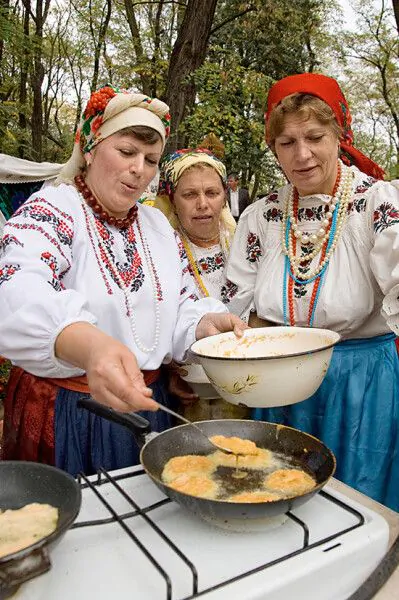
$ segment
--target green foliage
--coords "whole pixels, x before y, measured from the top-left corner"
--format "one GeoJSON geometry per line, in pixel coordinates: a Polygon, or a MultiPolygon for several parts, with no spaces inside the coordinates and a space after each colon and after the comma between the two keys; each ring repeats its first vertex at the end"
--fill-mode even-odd
{"type": "Polygon", "coordinates": [[[343,86],[350,104],[353,117],[353,127],[357,146],[385,168],[387,178],[399,178],[399,40],[391,5],[383,1],[380,6],[369,0],[353,3],[357,16],[357,31],[345,32],[338,36],[337,60],[343,72],[343,86]]]}
{"type": "Polygon", "coordinates": [[[197,100],[194,110],[184,121],[183,126],[189,145],[196,145],[212,130],[225,144],[225,160],[228,170],[239,171],[243,184],[251,187],[254,196],[261,190],[267,190],[281,180],[281,174],[272,155],[264,143],[264,115],[268,90],[273,81],[289,74],[302,72],[309,69],[314,63],[312,47],[323,33],[323,19],[326,3],[319,0],[301,0],[296,3],[286,0],[277,3],[271,0],[256,0],[248,4],[238,0],[220,1],[216,22],[226,26],[217,29],[212,37],[215,43],[210,47],[207,62],[192,75],[197,93],[197,100]],[[238,18],[233,18],[248,9],[252,9],[238,18]]]}
{"type": "MultiPolygon", "coordinates": [[[[219,0],[207,57],[204,64],[189,77],[196,90],[196,104],[181,125],[188,145],[197,145],[212,130],[225,144],[225,161],[229,170],[237,170],[255,195],[274,187],[283,177],[264,141],[264,111],[268,89],[274,81],[289,74],[315,70],[338,77],[350,102],[357,145],[383,165],[391,176],[399,177],[399,132],[394,122],[399,110],[398,77],[398,40],[389,0],[381,0],[381,7],[372,0],[362,0],[355,3],[359,21],[356,32],[343,32],[336,0],[219,0]]],[[[42,63],[45,74],[43,86],[43,160],[62,162],[69,156],[80,111],[89,96],[94,69],[93,58],[105,6],[104,0],[78,0],[70,1],[51,0],[50,14],[44,26],[42,63]]],[[[161,97],[165,94],[170,56],[184,12],[184,3],[132,1],[139,37],[132,37],[123,0],[112,4],[112,17],[100,55],[98,84],[110,83],[141,91],[146,83],[151,94],[161,97]]],[[[0,65],[0,151],[29,158],[33,158],[30,124],[32,113],[31,81],[34,44],[34,21],[30,19],[29,35],[24,34],[24,16],[22,0],[10,0],[10,8],[0,8],[0,39],[4,41],[0,65]],[[20,90],[26,89],[26,99],[20,90]]],[[[37,8],[32,0],[32,11],[37,8]]]]}

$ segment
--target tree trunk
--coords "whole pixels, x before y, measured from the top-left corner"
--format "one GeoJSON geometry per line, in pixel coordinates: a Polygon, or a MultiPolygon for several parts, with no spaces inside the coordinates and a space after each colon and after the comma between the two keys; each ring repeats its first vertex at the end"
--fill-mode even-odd
{"type": "Polygon", "coordinates": [[[184,118],[191,110],[195,101],[195,86],[190,76],[204,62],[217,2],[217,0],[188,0],[186,9],[171,56],[167,80],[166,101],[170,105],[172,134],[167,145],[167,151],[171,152],[180,147],[184,146],[184,135],[179,131],[179,127],[184,118]]]}
{"type": "Polygon", "coordinates": [[[141,41],[139,29],[135,14],[132,0],[124,0],[125,9],[128,23],[132,38],[132,41],[136,56],[136,61],[139,65],[138,72],[140,77],[142,89],[142,93],[149,96],[151,95],[151,85],[150,78],[145,74],[142,71],[146,57],[141,41]]]}
{"type": "Polygon", "coordinates": [[[42,4],[42,0],[37,0],[36,9],[34,44],[33,45],[33,71],[31,75],[31,85],[33,93],[33,102],[31,126],[32,130],[32,154],[34,159],[38,161],[42,161],[42,123],[43,119],[41,87],[44,79],[44,69],[42,63],[42,37],[43,33],[42,4]]]}
{"type": "Polygon", "coordinates": [[[153,71],[151,87],[151,94],[152,98],[157,96],[157,75],[156,71],[157,67],[157,61],[159,57],[161,40],[161,19],[163,7],[163,0],[160,0],[157,9],[154,25],[154,50],[152,59],[153,71]]]}
{"type": "Polygon", "coordinates": [[[45,74],[42,62],[43,40],[43,30],[44,24],[47,18],[51,0],[36,0],[36,9],[35,14],[32,13],[30,0],[23,0],[24,7],[30,13],[35,24],[35,30],[33,42],[33,69],[31,75],[31,84],[33,95],[33,103],[31,124],[32,134],[32,157],[38,161],[42,161],[43,116],[42,101],[42,94],[41,89],[45,74]]]}
{"type": "MultiPolygon", "coordinates": [[[[7,19],[8,21],[8,14],[10,6],[9,5],[9,0],[0,0],[0,10],[2,11],[3,15],[3,19],[7,19]]],[[[2,82],[2,68],[3,56],[4,44],[4,40],[2,36],[0,36],[0,86],[2,82]]]]}
{"type": "Polygon", "coordinates": [[[396,23],[397,29],[399,34],[399,0],[392,0],[392,1],[394,12],[396,23]]]}
{"type": "Polygon", "coordinates": [[[95,91],[98,85],[99,71],[101,52],[105,43],[105,38],[111,17],[112,7],[112,0],[106,0],[105,6],[104,6],[97,39],[96,38],[96,30],[92,20],[91,3],[90,6],[90,28],[93,40],[95,50],[94,55],[94,62],[93,75],[91,85],[91,92],[95,91]]]}
{"type": "Polygon", "coordinates": [[[29,11],[23,8],[23,22],[24,38],[26,46],[25,47],[25,52],[23,56],[21,56],[21,66],[19,86],[19,103],[20,107],[19,112],[19,126],[22,130],[22,134],[18,148],[18,155],[20,158],[24,158],[27,139],[26,133],[27,127],[27,120],[26,115],[28,107],[27,104],[27,89],[29,65],[30,44],[29,43],[29,11]]]}

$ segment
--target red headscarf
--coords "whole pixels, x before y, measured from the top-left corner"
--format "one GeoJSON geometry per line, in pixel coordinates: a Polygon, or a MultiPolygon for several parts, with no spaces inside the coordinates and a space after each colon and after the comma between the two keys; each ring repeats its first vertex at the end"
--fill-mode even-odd
{"type": "Polygon", "coordinates": [[[305,73],[286,77],[274,84],[269,91],[267,103],[266,122],[266,137],[268,120],[272,111],[285,97],[297,93],[309,94],[317,97],[324,101],[333,111],[337,121],[343,132],[340,142],[341,158],[345,163],[357,166],[361,171],[378,179],[384,179],[384,172],[381,167],[353,146],[353,133],[351,127],[352,117],[346,100],[336,80],[325,75],[310,73],[305,73]]]}

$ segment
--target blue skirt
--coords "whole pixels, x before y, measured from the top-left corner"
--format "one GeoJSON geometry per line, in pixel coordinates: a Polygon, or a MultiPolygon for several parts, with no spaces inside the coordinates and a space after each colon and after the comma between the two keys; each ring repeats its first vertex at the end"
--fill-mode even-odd
{"type": "MultiPolygon", "coordinates": [[[[95,415],[88,411],[77,407],[77,401],[83,397],[90,397],[89,395],[60,388],[55,401],[55,465],[75,476],[80,472],[89,475],[95,473],[101,466],[108,470],[117,469],[139,464],[140,449],[132,433],[123,426],[113,423],[95,415]]],[[[152,430],[160,432],[172,426],[171,416],[162,411],[138,413],[150,422],[152,430]]],[[[149,386],[153,391],[153,397],[156,401],[172,408],[171,401],[166,392],[164,383],[162,379],[149,386]]]]}
{"type": "Polygon", "coordinates": [[[373,338],[343,341],[335,347],[329,369],[322,384],[315,394],[305,401],[290,406],[268,409],[255,409],[253,416],[256,420],[262,420],[285,424],[309,433],[322,440],[335,454],[337,461],[336,477],[350,486],[399,512],[399,361],[393,333],[373,338]]]}

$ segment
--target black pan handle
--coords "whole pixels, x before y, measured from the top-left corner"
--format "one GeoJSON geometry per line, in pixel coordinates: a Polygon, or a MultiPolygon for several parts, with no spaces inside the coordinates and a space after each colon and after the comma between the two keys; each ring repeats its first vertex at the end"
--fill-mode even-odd
{"type": "Polygon", "coordinates": [[[143,417],[135,413],[124,413],[116,411],[91,399],[82,398],[77,401],[77,406],[87,410],[98,416],[128,428],[133,434],[137,442],[140,446],[144,444],[146,435],[151,432],[151,427],[149,422],[143,417]]]}

